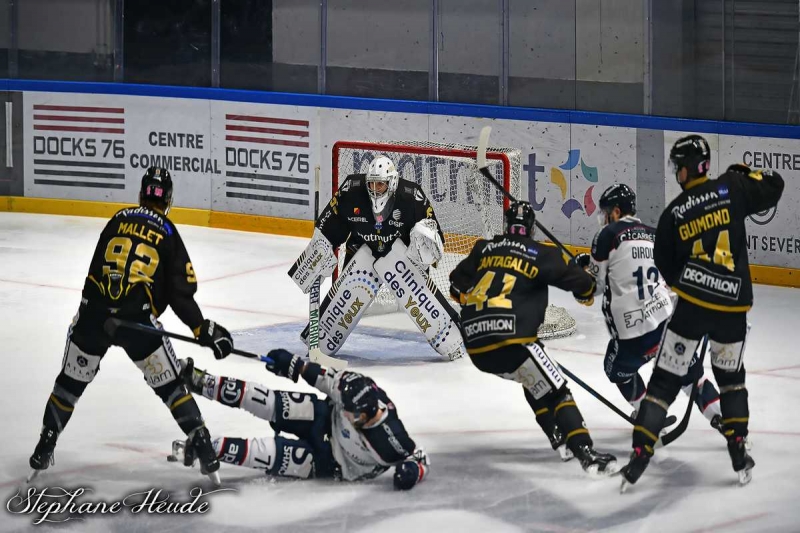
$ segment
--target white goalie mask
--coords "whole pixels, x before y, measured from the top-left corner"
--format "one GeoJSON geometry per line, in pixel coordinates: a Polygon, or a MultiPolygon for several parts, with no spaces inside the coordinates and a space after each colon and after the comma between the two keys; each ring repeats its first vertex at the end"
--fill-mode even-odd
{"type": "Polygon", "coordinates": [[[366,174],[366,182],[368,191],[371,201],[373,213],[376,217],[383,212],[396,191],[399,179],[397,170],[393,162],[388,157],[380,156],[371,161],[366,174]]]}

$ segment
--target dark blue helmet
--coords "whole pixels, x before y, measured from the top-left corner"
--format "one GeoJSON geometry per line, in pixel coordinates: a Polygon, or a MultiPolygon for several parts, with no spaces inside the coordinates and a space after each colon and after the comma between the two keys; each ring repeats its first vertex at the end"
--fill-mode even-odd
{"type": "Polygon", "coordinates": [[[619,208],[622,216],[627,215],[634,215],[636,212],[636,194],[627,184],[615,184],[606,189],[601,196],[599,202],[599,207],[603,212],[608,213],[615,207],[619,208]]]}
{"type": "Polygon", "coordinates": [[[375,416],[379,408],[379,397],[378,388],[374,381],[370,378],[356,373],[349,373],[349,375],[343,377],[341,386],[341,396],[344,410],[352,414],[358,423],[360,418],[362,424],[375,416]],[[366,415],[365,418],[361,419],[362,414],[366,415]]]}

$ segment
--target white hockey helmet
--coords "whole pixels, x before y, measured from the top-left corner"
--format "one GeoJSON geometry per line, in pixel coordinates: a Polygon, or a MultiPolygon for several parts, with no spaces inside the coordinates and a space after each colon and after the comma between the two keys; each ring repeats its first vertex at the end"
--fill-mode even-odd
{"type": "Polygon", "coordinates": [[[377,215],[383,211],[389,200],[394,194],[397,188],[399,178],[397,170],[391,159],[385,156],[378,156],[369,165],[366,175],[366,182],[373,209],[373,213],[377,215]]]}

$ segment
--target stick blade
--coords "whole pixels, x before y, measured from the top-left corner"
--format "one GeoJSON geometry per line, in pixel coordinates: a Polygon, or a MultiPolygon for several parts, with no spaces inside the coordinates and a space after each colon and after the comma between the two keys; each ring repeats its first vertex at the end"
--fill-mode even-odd
{"type": "Polygon", "coordinates": [[[317,348],[309,351],[309,359],[313,362],[338,371],[347,368],[349,362],[327,356],[317,348]]]}
{"type": "Polygon", "coordinates": [[[482,169],[487,167],[486,153],[488,145],[488,142],[491,131],[491,126],[486,126],[481,129],[478,143],[477,156],[476,155],[478,169],[482,169]]]}

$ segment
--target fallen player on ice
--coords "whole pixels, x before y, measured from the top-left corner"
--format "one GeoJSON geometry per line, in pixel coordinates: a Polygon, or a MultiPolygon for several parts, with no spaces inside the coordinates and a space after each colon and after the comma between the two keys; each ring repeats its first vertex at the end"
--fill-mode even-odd
{"type": "MultiPolygon", "coordinates": [[[[334,478],[338,480],[351,481],[370,479],[395,466],[394,487],[401,490],[411,489],[427,475],[429,462],[423,449],[418,448],[406,431],[393,404],[386,394],[371,378],[352,371],[335,371],[307,361],[282,349],[269,351],[267,369],[279,376],[297,382],[300,377],[326,395],[325,399],[309,393],[272,390],[266,386],[229,377],[218,377],[196,368],[191,358],[182,361],[182,376],[191,392],[231,407],[243,409],[270,423],[275,432],[273,436],[253,438],[217,437],[213,439],[213,445],[220,462],[264,470],[267,474],[304,479],[313,478],[334,478]],[[279,436],[278,432],[291,433],[299,438],[295,439],[279,436]]],[[[195,462],[191,442],[178,440],[173,443],[172,461],[181,461],[189,467],[195,462]]]]}

